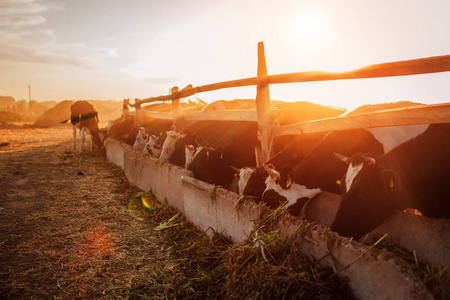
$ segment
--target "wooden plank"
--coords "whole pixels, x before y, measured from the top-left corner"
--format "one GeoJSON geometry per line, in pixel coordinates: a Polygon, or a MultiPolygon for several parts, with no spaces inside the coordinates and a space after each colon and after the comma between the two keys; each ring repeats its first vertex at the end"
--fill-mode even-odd
{"type": "Polygon", "coordinates": [[[143,103],[147,103],[159,101],[164,101],[171,100],[177,98],[185,98],[193,95],[198,93],[212,91],[227,88],[239,87],[257,85],[257,80],[256,76],[251,78],[248,78],[228,81],[216,83],[195,87],[182,90],[175,94],[169,95],[164,95],[156,97],[152,97],[139,100],[139,102],[143,103]]]}
{"type": "Polygon", "coordinates": [[[272,133],[271,124],[271,113],[270,96],[269,87],[267,79],[267,71],[264,48],[263,42],[258,42],[258,57],[257,80],[256,107],[258,118],[258,138],[261,142],[261,149],[262,151],[256,159],[261,159],[257,164],[261,165],[267,161],[270,156],[271,148],[270,146],[272,133]]]}
{"type": "Polygon", "coordinates": [[[184,120],[187,121],[212,120],[225,121],[258,121],[256,110],[227,110],[225,111],[216,111],[192,112],[184,115],[184,120]]]}
{"type": "Polygon", "coordinates": [[[424,105],[389,110],[379,111],[368,113],[311,121],[282,126],[275,128],[275,136],[292,135],[305,133],[324,132],[334,130],[344,130],[360,128],[383,127],[389,126],[412,125],[426,124],[445,123],[450,123],[450,103],[442,103],[444,104],[424,105]]]}
{"type": "MultiPolygon", "coordinates": [[[[174,117],[175,119],[181,117],[182,113],[182,110],[180,104],[180,98],[177,98],[172,100],[172,112],[174,113],[174,117]]],[[[174,87],[171,89],[171,93],[174,94],[178,93],[178,87],[174,87]]]]}
{"type": "Polygon", "coordinates": [[[135,125],[138,127],[142,126],[144,121],[143,116],[143,110],[140,102],[137,102],[135,105],[135,125]]]}
{"type": "Polygon", "coordinates": [[[135,103],[133,104],[128,104],[133,107],[134,107],[139,103],[149,103],[161,101],[168,101],[173,99],[173,95],[165,95],[163,96],[154,97],[143,99],[135,99],[135,103]]]}
{"type": "MultiPolygon", "coordinates": [[[[183,114],[182,111],[180,104],[180,98],[176,98],[172,100],[172,104],[173,122],[173,127],[176,132],[177,130],[180,125],[181,119],[183,114]]],[[[171,90],[171,94],[173,95],[178,94],[178,87],[173,87],[171,90]]]]}
{"type": "Polygon", "coordinates": [[[169,120],[173,120],[173,116],[172,112],[161,112],[149,111],[143,110],[143,117],[146,118],[151,118],[169,120]]]}
{"type": "Polygon", "coordinates": [[[445,56],[440,56],[418,59],[386,63],[370,65],[354,70],[343,72],[331,72],[319,71],[292,73],[275,75],[272,75],[268,77],[269,84],[290,83],[299,82],[322,81],[334,80],[353,79],[373,78],[412,75],[443,72],[450,71],[450,55],[443,55],[445,56]]]}
{"type": "Polygon", "coordinates": [[[123,102],[122,111],[122,115],[126,115],[129,114],[129,106],[128,108],[130,101],[129,99],[124,99],[123,102]]]}
{"type": "MultiPolygon", "coordinates": [[[[183,115],[185,121],[196,121],[207,120],[230,121],[251,121],[255,122],[258,121],[256,110],[229,110],[225,111],[210,111],[200,112],[202,111],[188,113],[183,115]]],[[[173,116],[172,112],[162,112],[146,111],[144,110],[143,114],[144,118],[152,118],[159,119],[172,120],[173,116]]]]}
{"type": "MultiPolygon", "coordinates": [[[[330,118],[305,122],[276,127],[275,132],[276,136],[288,135],[335,130],[341,130],[359,128],[382,127],[389,126],[426,124],[450,122],[449,111],[450,103],[422,106],[417,106],[392,110],[381,111],[356,115],[345,117],[330,118]],[[408,110],[404,112],[400,111],[408,110]]],[[[190,121],[212,120],[225,121],[258,121],[256,110],[229,110],[225,111],[218,111],[192,112],[184,115],[184,121],[190,121]]],[[[173,116],[171,112],[156,112],[143,110],[143,117],[161,119],[172,120],[173,116]]],[[[284,112],[272,111],[275,116],[284,112]]],[[[130,115],[135,114],[130,111],[130,115]]]]}

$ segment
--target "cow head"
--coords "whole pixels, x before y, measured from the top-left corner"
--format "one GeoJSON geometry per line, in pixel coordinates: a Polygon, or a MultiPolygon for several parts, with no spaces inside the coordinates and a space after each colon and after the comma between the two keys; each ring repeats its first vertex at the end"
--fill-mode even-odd
{"type": "Polygon", "coordinates": [[[138,128],[134,124],[134,117],[132,116],[124,115],[115,120],[108,123],[107,132],[105,135],[106,138],[113,138],[125,142],[126,144],[133,145],[136,139],[138,132],[138,128]]]}
{"type": "Polygon", "coordinates": [[[101,132],[97,132],[92,134],[93,144],[93,151],[101,151],[104,147],[104,140],[103,136],[101,132]]]}
{"type": "Polygon", "coordinates": [[[237,167],[232,166],[232,169],[237,172],[235,175],[238,179],[238,192],[241,196],[243,194],[244,190],[247,185],[249,181],[249,180],[255,172],[256,171],[254,167],[244,167],[240,169],[236,168],[237,167]]]}
{"type": "Polygon", "coordinates": [[[279,185],[283,189],[288,189],[293,180],[294,176],[294,170],[292,166],[288,165],[284,165],[281,172],[277,172],[272,164],[268,164],[261,167],[251,168],[241,168],[239,175],[239,191],[241,195],[251,196],[256,198],[258,202],[262,201],[262,196],[268,185],[279,185]]]}
{"type": "Polygon", "coordinates": [[[265,182],[266,188],[263,194],[263,201],[270,207],[274,209],[283,204],[291,215],[298,216],[306,202],[320,193],[321,193],[321,190],[316,188],[314,189],[307,188],[306,186],[298,184],[293,181],[294,169],[290,164],[283,166],[279,172],[272,166],[263,165],[268,175],[265,182]]]}
{"type": "Polygon", "coordinates": [[[194,159],[198,159],[198,158],[201,152],[202,153],[206,146],[200,145],[197,143],[198,146],[197,147],[193,145],[185,145],[185,158],[186,156],[185,163],[185,168],[188,169],[190,169],[189,168],[194,160],[194,159]]]}
{"type": "Polygon", "coordinates": [[[333,230],[344,236],[352,237],[358,239],[378,226],[384,221],[396,206],[396,196],[400,189],[400,176],[394,171],[388,170],[379,164],[375,158],[368,157],[363,155],[358,154],[348,158],[341,155],[335,155],[340,159],[348,164],[348,169],[341,181],[340,188],[343,196],[331,228],[333,230]]]}
{"type": "Polygon", "coordinates": [[[242,195],[254,197],[258,203],[262,201],[262,197],[263,193],[266,188],[265,181],[268,176],[266,170],[262,167],[258,167],[254,168],[250,168],[243,172],[244,167],[240,172],[239,185],[239,190],[242,195]]]}
{"type": "Polygon", "coordinates": [[[195,146],[193,145],[185,145],[185,168],[188,169],[192,162],[193,158],[195,154],[195,146]]]}
{"type": "Polygon", "coordinates": [[[265,181],[267,189],[268,188],[275,185],[277,185],[283,189],[289,189],[292,184],[292,180],[294,176],[294,170],[292,166],[290,165],[284,165],[281,170],[280,172],[276,171],[274,166],[270,164],[268,165],[263,165],[264,168],[268,175],[265,181]]]}
{"type": "Polygon", "coordinates": [[[145,146],[143,152],[148,154],[152,156],[153,157],[159,157],[161,153],[162,149],[162,145],[161,141],[164,139],[162,137],[151,134],[150,133],[148,140],[148,141],[145,146]]]}
{"type": "Polygon", "coordinates": [[[178,140],[185,137],[186,135],[187,134],[178,133],[174,131],[167,131],[167,136],[162,147],[162,151],[160,155],[159,159],[167,161],[173,153],[175,150],[175,145],[178,140]]]}
{"type": "Polygon", "coordinates": [[[133,148],[139,151],[143,151],[149,139],[150,132],[144,127],[140,127],[134,143],[133,146],[133,148]]]}

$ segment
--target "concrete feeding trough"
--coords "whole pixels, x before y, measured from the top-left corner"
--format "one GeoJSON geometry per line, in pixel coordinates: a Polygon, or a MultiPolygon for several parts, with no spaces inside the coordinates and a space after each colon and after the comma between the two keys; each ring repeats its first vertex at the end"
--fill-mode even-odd
{"type": "MultiPolygon", "coordinates": [[[[306,222],[290,216],[280,219],[277,226],[283,236],[298,235],[297,247],[304,255],[311,254],[322,266],[334,268],[339,276],[349,277],[349,285],[356,297],[363,299],[429,299],[433,298],[420,279],[405,262],[387,251],[381,251],[349,239],[343,238],[328,229],[333,220],[340,202],[340,195],[323,193],[311,200],[305,210],[305,216],[311,222],[306,222]]],[[[235,208],[239,195],[219,187],[194,179],[191,171],[182,168],[138,152],[128,145],[113,139],[107,139],[105,143],[106,147],[106,155],[109,160],[123,169],[128,180],[142,190],[151,191],[162,202],[173,207],[183,214],[189,222],[209,234],[217,231],[235,243],[243,242],[251,233],[254,225],[260,219],[260,208],[256,203],[245,202],[235,208]]],[[[436,220],[399,212],[393,214],[375,231],[394,234],[404,247],[414,251],[425,260],[435,265],[449,268],[450,250],[450,222],[446,220],[436,220]],[[424,244],[423,237],[427,237],[424,244]]],[[[366,243],[374,236],[375,232],[366,239],[366,243]]]]}

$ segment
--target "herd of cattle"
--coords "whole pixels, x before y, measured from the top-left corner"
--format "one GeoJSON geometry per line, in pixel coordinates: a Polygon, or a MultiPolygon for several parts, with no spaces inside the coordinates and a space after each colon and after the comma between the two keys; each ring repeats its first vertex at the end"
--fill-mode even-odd
{"type": "MultiPolygon", "coordinates": [[[[294,136],[274,141],[275,154],[263,165],[256,165],[255,150],[260,144],[257,138],[257,122],[235,121],[206,121],[184,122],[176,133],[172,128],[172,121],[156,119],[139,128],[134,125],[134,117],[125,115],[109,124],[107,129],[101,130],[97,126],[98,118],[93,106],[83,100],[72,104],[71,121],[74,127],[74,148],[76,134],[75,127],[88,129],[93,138],[93,144],[101,148],[103,138],[111,137],[132,145],[134,149],[192,171],[195,178],[234,191],[239,194],[254,198],[257,203],[262,202],[274,209],[282,205],[293,215],[299,216],[307,201],[323,191],[342,194],[342,200],[331,229],[342,235],[358,239],[381,224],[394,209],[403,210],[409,208],[417,209],[425,216],[436,218],[450,217],[450,163],[450,123],[347,130],[294,136]]],[[[371,110],[379,110],[381,106],[372,106],[371,110]]],[[[81,137],[84,148],[84,133],[82,129],[81,137]]]]}

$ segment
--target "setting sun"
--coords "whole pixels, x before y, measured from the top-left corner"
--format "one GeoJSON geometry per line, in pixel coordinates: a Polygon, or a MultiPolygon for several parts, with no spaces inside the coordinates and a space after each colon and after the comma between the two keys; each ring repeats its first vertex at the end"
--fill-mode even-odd
{"type": "Polygon", "coordinates": [[[322,25],[322,23],[320,19],[317,15],[311,14],[307,14],[309,15],[303,15],[299,17],[297,21],[296,30],[299,35],[304,38],[312,38],[317,37],[317,35],[321,33],[322,25]]]}

